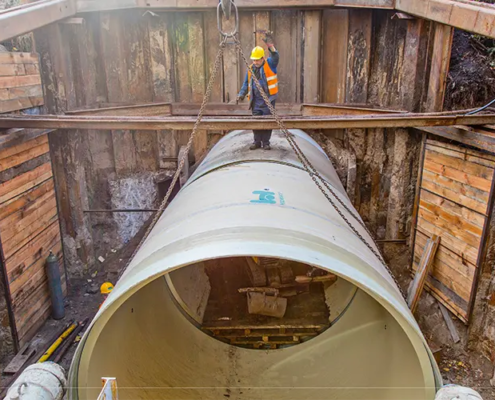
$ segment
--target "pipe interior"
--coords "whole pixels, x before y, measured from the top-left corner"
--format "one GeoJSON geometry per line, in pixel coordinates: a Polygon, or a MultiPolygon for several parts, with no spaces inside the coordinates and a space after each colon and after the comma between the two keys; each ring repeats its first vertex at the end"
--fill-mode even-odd
{"type": "MultiPolygon", "coordinates": [[[[232,257],[210,260],[177,269],[156,279],[132,295],[110,318],[99,335],[89,356],[88,381],[91,386],[81,398],[96,398],[102,375],[117,377],[120,399],[324,399],[425,399],[424,379],[418,358],[409,339],[394,318],[374,299],[348,281],[340,278],[288,288],[285,295],[281,289],[277,297],[287,299],[287,307],[282,318],[248,313],[247,293],[239,293],[238,289],[255,287],[256,278],[247,263],[253,257],[232,257]]],[[[278,265],[278,273],[293,281],[298,277],[327,275],[322,270],[288,260],[262,260],[255,258],[262,265],[278,265]]],[[[268,279],[264,287],[270,287],[268,279]]]]}

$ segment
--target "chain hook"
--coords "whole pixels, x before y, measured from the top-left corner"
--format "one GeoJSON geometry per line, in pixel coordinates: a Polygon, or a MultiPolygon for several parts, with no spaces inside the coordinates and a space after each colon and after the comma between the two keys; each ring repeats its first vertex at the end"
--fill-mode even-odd
{"type": "Polygon", "coordinates": [[[233,0],[221,0],[217,7],[217,26],[220,33],[223,37],[232,38],[238,33],[239,27],[239,18],[238,9],[233,0]],[[223,32],[222,27],[222,14],[221,10],[222,10],[227,20],[229,19],[230,15],[230,5],[234,9],[235,15],[235,27],[233,31],[229,33],[223,32]],[[229,10],[226,14],[224,7],[224,3],[227,3],[227,7],[229,10]]]}

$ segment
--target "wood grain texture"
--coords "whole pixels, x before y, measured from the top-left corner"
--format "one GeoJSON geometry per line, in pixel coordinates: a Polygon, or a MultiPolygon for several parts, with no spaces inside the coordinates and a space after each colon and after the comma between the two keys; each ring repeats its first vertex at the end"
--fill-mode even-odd
{"type": "Polygon", "coordinates": [[[0,113],[5,113],[43,105],[43,92],[41,84],[41,79],[38,62],[38,55],[34,53],[0,53],[0,113]]]}
{"type": "Polygon", "coordinates": [[[319,103],[319,89],[321,60],[320,57],[320,46],[314,44],[319,44],[321,39],[321,29],[322,11],[306,11],[304,14],[304,37],[303,50],[304,54],[303,75],[303,101],[310,103],[319,103]]]}
{"type": "Polygon", "coordinates": [[[434,261],[440,240],[438,236],[435,235],[428,239],[423,249],[416,271],[416,274],[409,292],[407,300],[410,311],[414,314],[420,299],[427,276],[429,273],[434,261]]]}
{"type": "Polygon", "coordinates": [[[464,322],[469,321],[473,291],[476,283],[478,264],[483,247],[484,231],[488,222],[488,207],[494,174],[494,157],[488,154],[433,140],[426,140],[425,154],[417,208],[418,221],[416,228],[413,269],[416,269],[428,237],[435,234],[442,238],[427,285],[429,289],[436,298],[464,322]]]}
{"type": "Polygon", "coordinates": [[[321,101],[325,103],[345,103],[346,99],[346,87],[349,31],[349,11],[345,10],[324,10],[322,16],[323,20],[322,27],[322,58],[321,101]]]}
{"type": "Polygon", "coordinates": [[[443,106],[446,86],[446,82],[449,68],[453,36],[454,31],[452,27],[436,23],[435,28],[432,59],[429,81],[426,108],[427,111],[443,111],[443,106]]]}

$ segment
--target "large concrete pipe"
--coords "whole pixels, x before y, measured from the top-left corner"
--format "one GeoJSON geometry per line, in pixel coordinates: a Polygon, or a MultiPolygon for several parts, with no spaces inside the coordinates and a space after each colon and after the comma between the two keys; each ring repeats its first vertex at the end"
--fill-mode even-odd
{"type": "MultiPolygon", "coordinates": [[[[252,136],[251,131],[235,131],[223,138],[213,149],[167,209],[95,318],[77,349],[69,375],[71,399],[96,399],[102,377],[117,377],[120,399],[268,399],[272,400],[325,399],[386,399],[434,400],[437,387],[441,387],[441,376],[418,326],[390,275],[373,253],[350,229],[311,180],[281,134],[274,131],[272,151],[248,151],[252,136]],[[268,260],[289,274],[336,274],[336,281],[308,284],[303,291],[295,284],[277,285],[282,289],[289,287],[295,290],[283,301],[287,308],[282,318],[248,314],[245,294],[237,291],[244,286],[254,286],[266,300],[275,281],[272,266],[259,260],[268,260]],[[260,289],[266,277],[268,288],[260,289]],[[264,272],[256,277],[256,268],[264,272]]],[[[320,147],[304,131],[292,130],[291,134],[312,163],[348,206],[353,208],[330,161],[320,147]]],[[[370,244],[372,239],[347,212],[342,211],[370,244]]]]}

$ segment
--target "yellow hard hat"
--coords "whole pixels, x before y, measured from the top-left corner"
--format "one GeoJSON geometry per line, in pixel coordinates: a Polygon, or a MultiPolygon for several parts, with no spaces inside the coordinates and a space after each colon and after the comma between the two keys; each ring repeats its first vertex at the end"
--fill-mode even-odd
{"type": "Polygon", "coordinates": [[[252,50],[251,57],[250,55],[251,60],[259,60],[265,56],[265,53],[263,48],[259,46],[257,46],[252,50]]]}
{"type": "Polygon", "coordinates": [[[101,285],[100,290],[101,294],[108,294],[113,290],[114,286],[110,282],[106,282],[101,285]]]}

